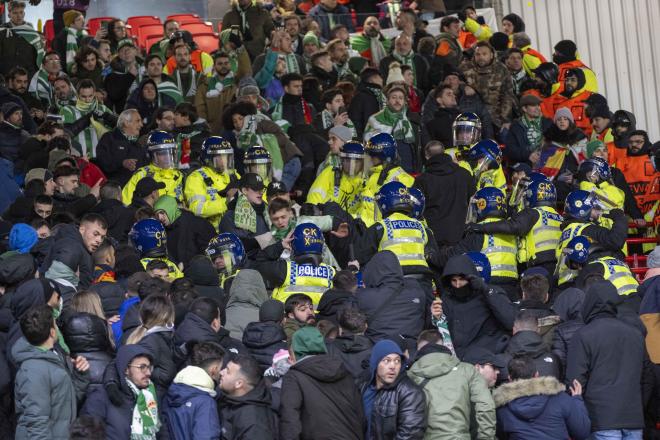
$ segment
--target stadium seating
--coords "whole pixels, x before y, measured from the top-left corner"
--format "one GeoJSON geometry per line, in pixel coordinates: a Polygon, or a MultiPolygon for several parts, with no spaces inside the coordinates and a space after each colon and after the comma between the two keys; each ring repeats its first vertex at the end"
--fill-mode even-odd
{"type": "Polygon", "coordinates": [[[167,17],[167,20],[175,20],[180,23],[178,24],[191,23],[201,23],[202,19],[196,14],[175,14],[167,17]]]}
{"type": "Polygon", "coordinates": [[[54,23],[52,19],[50,19],[45,21],[44,28],[43,30],[46,41],[46,45],[47,49],[50,49],[52,41],[53,40],[55,36],[54,31],[54,23]]]}
{"type": "Polygon", "coordinates": [[[194,40],[197,45],[199,49],[208,53],[214,52],[218,50],[218,43],[219,45],[218,35],[214,33],[210,33],[208,34],[200,34],[194,35],[194,40]]]}
{"type": "Polygon", "coordinates": [[[134,32],[138,30],[140,27],[148,25],[158,25],[162,26],[162,23],[159,17],[155,16],[134,16],[128,18],[126,22],[129,25],[133,28],[134,32]]]}
{"type": "Polygon", "coordinates": [[[138,44],[140,48],[145,48],[146,42],[148,38],[156,36],[160,39],[163,35],[163,29],[162,25],[158,24],[151,24],[149,25],[144,25],[136,29],[138,30],[133,32],[137,38],[138,44]]]}
{"type": "Polygon", "coordinates": [[[89,35],[92,36],[96,35],[97,31],[101,27],[101,23],[105,21],[110,21],[115,19],[115,17],[94,17],[96,18],[91,18],[87,20],[87,27],[89,35]]]}
{"type": "Polygon", "coordinates": [[[215,32],[211,23],[198,22],[200,23],[187,23],[181,24],[181,29],[189,32],[194,35],[203,34],[209,34],[215,32]]]}

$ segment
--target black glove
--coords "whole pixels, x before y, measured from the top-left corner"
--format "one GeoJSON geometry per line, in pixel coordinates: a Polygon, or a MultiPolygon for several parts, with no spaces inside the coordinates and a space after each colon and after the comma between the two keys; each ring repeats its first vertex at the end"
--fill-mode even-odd
{"type": "Polygon", "coordinates": [[[468,223],[465,227],[465,234],[474,233],[479,233],[483,232],[483,228],[478,224],[472,223],[468,223]]]}
{"type": "Polygon", "coordinates": [[[625,216],[625,212],[620,209],[616,208],[615,209],[611,209],[608,213],[603,214],[603,217],[613,219],[613,220],[617,218],[618,217],[625,216]]]}
{"type": "Polygon", "coordinates": [[[105,113],[103,110],[97,107],[91,112],[91,113],[93,117],[97,120],[102,120],[105,113]]]}
{"type": "Polygon", "coordinates": [[[230,33],[229,40],[229,42],[233,43],[236,49],[237,49],[242,46],[242,41],[240,36],[235,33],[230,33]]]}
{"type": "Polygon", "coordinates": [[[119,384],[114,382],[110,382],[105,385],[105,389],[109,399],[113,405],[118,407],[122,405],[124,400],[124,396],[120,389],[119,384]]]}
{"type": "Polygon", "coordinates": [[[477,275],[467,275],[466,278],[468,281],[471,288],[476,292],[485,293],[489,291],[489,288],[483,278],[477,275]]]}

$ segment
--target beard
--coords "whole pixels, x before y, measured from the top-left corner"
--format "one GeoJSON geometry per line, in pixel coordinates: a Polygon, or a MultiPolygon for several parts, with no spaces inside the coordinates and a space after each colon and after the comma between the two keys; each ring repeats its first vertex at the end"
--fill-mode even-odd
{"type": "Polygon", "coordinates": [[[216,70],[216,71],[218,75],[223,77],[227,75],[230,71],[230,69],[226,69],[222,68],[224,69],[216,70]]]}
{"type": "Polygon", "coordinates": [[[378,37],[380,33],[378,29],[374,28],[370,28],[365,31],[365,35],[371,38],[378,37]]]}

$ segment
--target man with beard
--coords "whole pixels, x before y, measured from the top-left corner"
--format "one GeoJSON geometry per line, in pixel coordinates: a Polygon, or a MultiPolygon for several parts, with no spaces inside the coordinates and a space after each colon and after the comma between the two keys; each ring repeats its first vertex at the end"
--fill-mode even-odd
{"type": "Polygon", "coordinates": [[[191,64],[190,50],[187,45],[180,45],[175,48],[174,55],[176,62],[176,69],[172,72],[172,76],[178,89],[181,91],[185,101],[189,103],[192,103],[197,92],[197,88],[201,75],[201,74],[195,71],[191,64]]]}
{"type": "MultiPolygon", "coordinates": [[[[165,95],[171,98],[178,104],[183,102],[183,96],[181,91],[170,76],[163,73],[163,63],[161,58],[156,54],[150,54],[145,61],[145,72],[147,77],[155,82],[156,84],[159,95],[165,95]]],[[[141,75],[138,79],[144,79],[145,75],[141,75]]]]}
{"type": "Polygon", "coordinates": [[[386,57],[391,47],[391,41],[383,36],[378,18],[374,16],[370,16],[365,21],[362,33],[350,37],[351,47],[358,52],[360,56],[369,60],[371,66],[378,67],[382,59],[386,57]]]}
{"type": "Polygon", "coordinates": [[[577,47],[574,41],[568,40],[562,40],[555,45],[552,58],[553,62],[559,66],[559,74],[558,79],[561,83],[565,79],[566,75],[569,70],[577,68],[583,70],[585,79],[584,88],[594,93],[598,93],[598,85],[595,73],[581,61],[577,57],[577,47]]]}
{"type": "Polygon", "coordinates": [[[108,105],[117,112],[123,111],[131,86],[139,74],[141,58],[139,60],[137,50],[132,39],[126,38],[118,42],[117,56],[109,63],[107,74],[104,78],[105,87],[108,94],[108,105]]]}
{"type": "Polygon", "coordinates": [[[577,127],[583,130],[587,137],[591,136],[592,131],[592,127],[588,117],[586,115],[586,101],[593,93],[586,88],[585,70],[577,68],[566,70],[563,82],[563,89],[556,95],[557,99],[553,102],[555,111],[561,107],[567,107],[573,115],[575,124],[577,127]]]}
{"type": "Polygon", "coordinates": [[[43,104],[28,92],[29,78],[29,72],[25,69],[21,67],[15,67],[7,74],[8,88],[10,92],[22,99],[30,111],[29,115],[36,121],[43,122],[45,116],[43,104]]]}
{"type": "Polygon", "coordinates": [[[302,56],[304,51],[303,35],[301,34],[301,30],[302,26],[301,19],[295,14],[284,16],[283,23],[285,31],[291,36],[292,44],[292,49],[295,54],[302,56]]]}
{"type": "Polygon", "coordinates": [[[403,33],[396,37],[394,41],[395,47],[392,54],[382,59],[379,66],[382,76],[387,77],[391,63],[397,61],[402,65],[406,65],[412,67],[413,77],[413,85],[426,93],[428,85],[427,79],[428,75],[428,65],[422,56],[413,52],[412,39],[403,33]]]}
{"type": "Polygon", "coordinates": [[[349,56],[348,48],[342,40],[338,39],[334,39],[327,44],[326,48],[330,56],[330,58],[337,72],[340,79],[349,80],[353,81],[354,76],[350,70],[348,62],[349,56]]]}

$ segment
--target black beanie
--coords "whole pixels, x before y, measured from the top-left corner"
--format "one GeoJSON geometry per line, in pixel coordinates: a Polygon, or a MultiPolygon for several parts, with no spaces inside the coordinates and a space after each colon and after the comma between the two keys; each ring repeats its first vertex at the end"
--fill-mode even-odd
{"type": "Polygon", "coordinates": [[[607,105],[594,105],[596,106],[589,105],[587,112],[587,116],[591,119],[598,117],[600,117],[608,119],[612,119],[612,114],[609,109],[607,105]]]}
{"type": "Polygon", "coordinates": [[[508,49],[509,39],[508,35],[502,32],[496,32],[490,37],[489,41],[496,51],[505,51],[508,49]]]}
{"type": "Polygon", "coordinates": [[[572,59],[572,60],[576,59],[577,47],[574,41],[568,40],[562,40],[555,45],[554,48],[555,51],[560,53],[566,57],[572,59]]]}
{"type": "Polygon", "coordinates": [[[260,306],[259,313],[259,321],[262,322],[272,321],[277,322],[281,321],[284,317],[284,304],[279,301],[270,299],[266,301],[260,306]]]}

